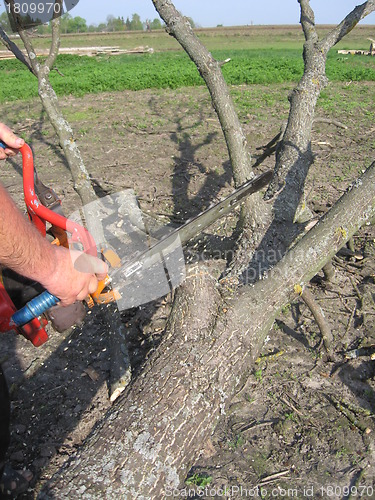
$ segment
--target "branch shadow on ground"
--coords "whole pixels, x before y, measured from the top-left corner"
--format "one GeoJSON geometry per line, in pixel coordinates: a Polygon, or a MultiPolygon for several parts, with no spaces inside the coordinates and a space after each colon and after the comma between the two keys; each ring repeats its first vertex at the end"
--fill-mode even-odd
{"type": "MultiPolygon", "coordinates": [[[[290,194],[298,186],[304,186],[306,178],[313,160],[313,156],[310,143],[307,153],[298,152],[298,159],[289,171],[285,180],[285,184],[282,190],[277,196],[274,206],[274,217],[269,227],[259,245],[255,251],[249,264],[241,275],[241,283],[246,284],[253,283],[261,279],[267,279],[268,272],[272,280],[272,269],[284,256],[293,242],[304,232],[306,223],[293,222],[291,218],[284,219],[285,206],[288,205],[289,213],[297,213],[298,203],[291,207],[290,200],[296,200],[295,196],[290,194]]],[[[344,375],[346,370],[340,371],[340,379],[358,400],[363,404],[362,392],[367,394],[366,399],[371,406],[375,400],[375,393],[367,381],[374,374],[369,365],[364,362],[359,368],[348,367],[348,374],[344,375]],[[362,382],[358,385],[354,380],[362,378],[362,382]],[[361,390],[357,389],[361,384],[361,390]]],[[[298,340],[306,348],[310,348],[304,335],[300,334],[283,323],[279,322],[284,332],[298,340]]],[[[295,315],[294,320],[298,324],[298,320],[295,315]]]]}
{"type": "MultiPolygon", "coordinates": [[[[109,405],[106,385],[109,379],[110,364],[106,334],[107,326],[103,319],[103,315],[99,307],[87,316],[84,324],[62,335],[52,331],[51,341],[41,348],[41,354],[25,341],[20,350],[19,342],[13,334],[8,334],[7,349],[10,361],[5,364],[9,383],[12,388],[12,441],[10,451],[13,457],[22,455],[22,466],[30,467],[34,474],[34,484],[40,484],[44,471],[52,464],[52,469],[57,469],[79,445],[79,436],[85,437],[96,421],[103,417],[109,405]],[[29,365],[25,367],[24,360],[17,359],[17,352],[25,352],[32,349],[29,365]],[[96,419],[92,422],[92,413],[96,419]]],[[[197,158],[199,149],[215,140],[217,133],[209,133],[195,145],[182,116],[175,119],[175,129],[170,136],[172,141],[178,145],[179,156],[175,162],[172,184],[173,213],[176,218],[183,219],[197,215],[215,201],[224,185],[231,180],[230,163],[223,162],[224,173],[208,172],[197,158]],[[203,177],[196,192],[192,195],[191,186],[194,179],[192,168],[197,169],[203,177]]],[[[145,360],[161,341],[163,331],[150,329],[155,313],[166,298],[121,313],[122,321],[126,326],[134,374],[138,374],[145,360]]],[[[40,135],[44,117],[41,117],[38,139],[44,139],[40,135]]],[[[96,183],[95,188],[103,195],[103,188],[96,183]]]]}
{"type": "MultiPolygon", "coordinates": [[[[38,154],[38,150],[33,147],[33,143],[37,141],[42,143],[51,151],[53,156],[57,157],[59,161],[63,164],[66,169],[70,171],[69,165],[59,144],[54,140],[49,140],[44,131],[45,126],[49,124],[47,114],[42,107],[38,119],[30,120],[29,126],[25,125],[17,131],[21,136],[25,132],[27,132],[26,140],[33,152],[34,161],[36,168],[46,160],[40,158],[38,154]]],[[[17,160],[8,159],[15,171],[22,177],[22,168],[17,160]]],[[[22,105],[16,106],[11,109],[16,116],[22,115],[24,111],[22,105]]],[[[6,120],[6,116],[2,119],[6,120]]]]}

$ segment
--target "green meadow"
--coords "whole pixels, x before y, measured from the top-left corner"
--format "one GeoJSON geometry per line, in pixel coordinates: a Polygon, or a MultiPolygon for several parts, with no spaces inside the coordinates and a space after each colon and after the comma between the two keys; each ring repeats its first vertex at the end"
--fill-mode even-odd
{"type": "MultiPolygon", "coordinates": [[[[198,86],[204,84],[195,66],[173,38],[161,31],[157,33],[95,35],[62,37],[62,45],[71,47],[84,46],[115,45],[124,48],[143,46],[153,47],[155,52],[151,54],[128,54],[124,55],[91,57],[83,56],[59,55],[56,65],[57,71],[51,71],[51,80],[57,94],[81,96],[90,93],[112,91],[175,88],[187,86],[198,86]]],[[[299,26],[287,26],[283,27],[269,27],[219,28],[208,30],[198,30],[198,35],[217,60],[232,59],[221,68],[228,85],[269,84],[298,81],[303,71],[303,60],[302,55],[303,37],[299,26]]],[[[0,62],[1,81],[0,102],[28,99],[37,96],[37,80],[20,62],[14,60],[5,60],[0,62]]],[[[336,46],[329,54],[327,64],[327,76],[332,81],[375,81],[375,58],[366,56],[339,55],[336,46]]],[[[368,48],[369,43],[366,39],[374,30],[369,26],[360,26],[356,35],[341,43],[340,48],[368,48]]],[[[48,38],[37,38],[34,43],[40,48],[48,46],[48,38]]],[[[321,27],[322,34],[330,28],[321,27]]]]}

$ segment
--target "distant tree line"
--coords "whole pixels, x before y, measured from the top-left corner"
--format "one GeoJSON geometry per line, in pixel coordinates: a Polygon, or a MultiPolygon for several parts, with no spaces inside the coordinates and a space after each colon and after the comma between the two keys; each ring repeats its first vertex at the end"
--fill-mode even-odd
{"type": "MultiPolygon", "coordinates": [[[[85,19],[79,16],[73,17],[70,13],[66,13],[61,18],[61,33],[74,33],[97,32],[130,31],[150,31],[160,29],[165,26],[158,17],[152,20],[147,19],[143,22],[138,14],[132,14],[131,19],[128,16],[125,20],[123,16],[116,17],[112,15],[108,15],[105,22],[98,24],[92,24],[88,25],[85,19]]],[[[5,31],[10,31],[10,27],[7,14],[4,11],[0,16],[0,24],[5,31]]],[[[51,32],[51,28],[50,24],[43,24],[34,29],[40,34],[47,34],[51,32]]],[[[189,20],[194,28],[195,26],[194,21],[190,18],[189,20]]]]}

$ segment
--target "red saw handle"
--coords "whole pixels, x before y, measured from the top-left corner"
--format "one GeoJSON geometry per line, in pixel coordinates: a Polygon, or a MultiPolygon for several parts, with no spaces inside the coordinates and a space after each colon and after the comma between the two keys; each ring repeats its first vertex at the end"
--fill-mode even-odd
{"type": "MultiPolygon", "coordinates": [[[[34,165],[32,151],[30,147],[25,143],[19,150],[22,156],[23,164],[23,183],[24,197],[28,213],[31,220],[42,235],[46,236],[46,221],[61,229],[70,233],[72,242],[81,244],[84,252],[97,257],[97,250],[95,242],[93,238],[86,228],[45,207],[39,200],[36,194],[34,180],[34,165]]],[[[13,314],[10,321],[9,326],[21,327],[27,324],[54,305],[58,303],[59,299],[51,294],[47,290],[33,299],[21,309],[13,314]]],[[[41,341],[38,337],[33,341],[34,345],[39,345],[45,342],[48,337],[46,333],[41,341]]],[[[0,147],[5,149],[7,146],[0,141],[0,147]]]]}
{"type": "Polygon", "coordinates": [[[39,230],[45,232],[45,221],[70,233],[72,242],[81,244],[84,252],[90,255],[97,256],[97,250],[95,242],[93,238],[86,228],[43,206],[36,195],[34,183],[34,165],[32,151],[29,145],[25,144],[20,149],[23,161],[23,185],[25,202],[30,216],[39,230]]]}

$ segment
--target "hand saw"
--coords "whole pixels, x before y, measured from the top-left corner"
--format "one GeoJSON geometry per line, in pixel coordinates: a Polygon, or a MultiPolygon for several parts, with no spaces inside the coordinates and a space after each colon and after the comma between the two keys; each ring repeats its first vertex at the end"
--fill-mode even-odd
{"type": "Polygon", "coordinates": [[[180,244],[184,246],[190,241],[201,234],[204,229],[205,229],[221,218],[228,214],[236,208],[244,198],[260,190],[270,182],[273,171],[268,171],[248,181],[235,190],[234,192],[221,201],[213,205],[193,218],[189,220],[181,226],[173,231],[167,236],[155,243],[147,250],[143,252],[124,265],[120,273],[125,277],[129,277],[140,269],[146,261],[151,264],[153,257],[157,257],[171,246],[175,244],[176,239],[179,239],[180,244]]]}
{"type": "Polygon", "coordinates": [[[182,249],[187,243],[202,234],[204,230],[218,220],[231,212],[248,196],[262,189],[271,181],[272,171],[267,171],[242,185],[226,198],[210,207],[178,228],[172,231],[166,236],[155,243],[148,249],[138,253],[132,258],[123,263],[120,269],[116,270],[111,274],[112,286],[119,294],[116,300],[119,310],[125,310],[152,301],[169,293],[185,279],[185,261],[182,249]]]}
{"type": "MultiPolygon", "coordinates": [[[[168,269],[168,263],[176,253],[176,249],[181,248],[220,218],[228,214],[238,206],[244,198],[262,189],[271,181],[272,171],[268,171],[243,184],[231,194],[221,201],[215,204],[156,242],[148,249],[139,253],[126,262],[121,262],[119,269],[115,269],[111,276],[112,286],[117,282],[123,292],[113,293],[113,300],[117,300],[118,304],[123,298],[125,301],[119,309],[123,309],[148,302],[144,295],[133,297],[133,300],[126,300],[127,293],[133,282],[133,291],[140,288],[139,279],[147,271],[148,275],[155,275],[155,265],[160,264],[167,277],[167,288],[159,288],[157,293],[159,297],[169,292],[171,288],[178,286],[184,277],[183,272],[171,278],[168,269]],[[134,277],[138,277],[138,284],[134,284],[134,277]],[[161,289],[166,293],[160,293],[161,289]]],[[[12,316],[12,322],[17,326],[22,326],[41,314],[59,302],[58,298],[46,291],[34,298],[12,316]]],[[[87,231],[82,227],[82,234],[87,235],[87,231]]],[[[179,261],[181,261],[181,254],[177,252],[179,261]]],[[[90,253],[92,254],[92,245],[90,245],[90,253]]],[[[70,226],[65,223],[65,229],[70,226]]],[[[37,211],[34,203],[33,210],[37,211]]],[[[155,280],[158,284],[158,275],[155,280]]],[[[49,217],[44,217],[47,222],[49,217]]],[[[74,224],[75,229],[78,224],[74,224]]],[[[151,290],[151,294],[156,293],[151,290]]]]}

